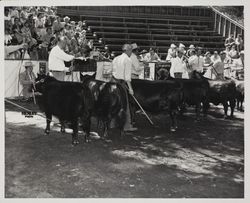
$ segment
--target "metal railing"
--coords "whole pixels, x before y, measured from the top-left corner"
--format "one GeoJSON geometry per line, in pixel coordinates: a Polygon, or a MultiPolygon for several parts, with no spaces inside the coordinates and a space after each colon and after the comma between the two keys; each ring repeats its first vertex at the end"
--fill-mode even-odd
{"type": "Polygon", "coordinates": [[[244,26],[240,24],[234,20],[230,18],[224,14],[214,7],[212,6],[209,7],[212,9],[214,18],[214,31],[216,31],[216,32],[224,37],[229,37],[232,33],[234,36],[235,39],[239,33],[240,34],[244,37],[244,26]]]}

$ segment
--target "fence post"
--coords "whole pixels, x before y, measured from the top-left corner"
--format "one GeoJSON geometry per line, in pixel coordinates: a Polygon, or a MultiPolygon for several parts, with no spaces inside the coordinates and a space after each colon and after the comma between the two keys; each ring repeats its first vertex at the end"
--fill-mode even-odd
{"type": "Polygon", "coordinates": [[[221,34],[221,14],[219,17],[219,24],[218,29],[218,33],[221,34]]]}

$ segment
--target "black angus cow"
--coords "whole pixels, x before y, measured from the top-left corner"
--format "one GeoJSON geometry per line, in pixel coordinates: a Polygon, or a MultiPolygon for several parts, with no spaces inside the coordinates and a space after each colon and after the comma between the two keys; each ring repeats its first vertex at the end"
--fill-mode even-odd
{"type": "Polygon", "coordinates": [[[244,94],[244,81],[238,80],[234,80],[236,84],[236,94],[237,110],[243,111],[244,94]]]}
{"type": "Polygon", "coordinates": [[[83,124],[83,129],[85,132],[85,141],[88,142],[90,130],[90,120],[92,107],[93,103],[91,99],[91,95],[89,89],[81,83],[75,82],[71,82],[57,81],[54,77],[46,76],[43,78],[38,78],[35,87],[36,91],[41,93],[43,95],[38,98],[38,104],[41,110],[45,112],[47,123],[45,131],[46,135],[50,133],[50,126],[52,115],[56,116],[59,120],[62,126],[61,131],[64,131],[64,122],[69,121],[73,130],[72,139],[72,144],[75,145],[79,143],[78,136],[78,119],[80,118],[83,124]]]}
{"type": "MultiPolygon", "coordinates": [[[[177,127],[177,122],[176,118],[179,107],[181,104],[183,99],[182,96],[182,92],[180,84],[175,82],[176,81],[164,81],[160,80],[156,81],[144,80],[136,79],[132,79],[131,83],[134,91],[134,95],[138,101],[144,109],[146,111],[153,113],[159,113],[163,111],[163,110],[167,110],[170,116],[171,120],[171,131],[175,131],[177,127]]],[[[131,103],[135,105],[134,108],[135,106],[138,110],[138,107],[135,103],[131,103]]]]}
{"type": "Polygon", "coordinates": [[[98,118],[98,124],[100,120],[104,125],[104,131],[103,136],[107,138],[112,118],[115,122],[115,123],[120,130],[121,135],[124,135],[124,127],[126,120],[126,110],[128,104],[126,98],[126,91],[119,83],[111,82],[106,82],[100,81],[95,79],[95,75],[91,76],[85,75],[82,79],[83,84],[87,86],[91,92],[91,96],[94,102],[94,106],[93,111],[94,115],[98,118]]]}
{"type": "Polygon", "coordinates": [[[217,105],[222,104],[224,108],[224,116],[226,119],[227,115],[228,107],[228,102],[229,102],[231,110],[231,117],[233,117],[234,110],[235,106],[236,92],[236,85],[234,80],[233,79],[221,80],[213,80],[203,77],[203,74],[197,73],[199,72],[194,72],[193,77],[205,81],[207,81],[209,85],[209,89],[208,93],[209,103],[214,103],[212,104],[217,105]]]}
{"type": "Polygon", "coordinates": [[[209,90],[209,86],[208,82],[204,79],[175,79],[171,78],[171,80],[173,80],[181,86],[182,94],[182,103],[180,107],[181,113],[183,113],[183,107],[186,104],[190,106],[195,106],[196,118],[198,120],[200,119],[200,115],[201,109],[202,107],[203,112],[203,116],[206,117],[209,106],[208,94],[209,90]]]}
{"type": "Polygon", "coordinates": [[[230,79],[228,80],[208,80],[209,84],[209,102],[214,104],[215,105],[219,105],[220,103],[223,105],[224,109],[224,116],[225,118],[229,116],[227,114],[228,110],[228,102],[229,102],[231,110],[230,118],[231,117],[233,117],[234,110],[236,101],[235,102],[236,96],[236,85],[234,81],[230,79]]]}

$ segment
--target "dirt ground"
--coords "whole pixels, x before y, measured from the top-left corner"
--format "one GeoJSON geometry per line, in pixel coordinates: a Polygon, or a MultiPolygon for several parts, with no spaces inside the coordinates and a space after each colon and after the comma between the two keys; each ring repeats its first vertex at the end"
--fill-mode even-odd
{"type": "MultiPolygon", "coordinates": [[[[93,134],[90,143],[84,143],[83,136],[80,136],[80,144],[74,148],[71,144],[71,136],[69,128],[65,134],[60,134],[58,126],[53,126],[50,135],[44,135],[45,119],[36,115],[32,118],[26,118],[21,114],[21,110],[6,103],[5,148],[5,198],[21,198],[25,197],[34,198],[135,198],[244,198],[244,114],[236,111],[234,119],[223,119],[223,112],[221,107],[211,107],[207,120],[195,122],[193,110],[189,109],[183,118],[179,120],[179,130],[174,133],[169,132],[170,120],[167,115],[151,115],[152,119],[158,126],[152,128],[143,115],[136,115],[137,126],[139,130],[135,133],[128,134],[121,140],[116,129],[111,130],[110,139],[105,140],[93,134]]],[[[32,104],[19,103],[36,111],[37,107],[32,104]]],[[[91,131],[97,131],[95,122],[91,131]]]]}

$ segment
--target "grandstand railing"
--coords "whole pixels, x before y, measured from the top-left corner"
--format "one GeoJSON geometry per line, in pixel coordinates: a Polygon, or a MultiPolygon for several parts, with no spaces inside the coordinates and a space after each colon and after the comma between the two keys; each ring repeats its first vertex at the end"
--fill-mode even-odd
{"type": "Polygon", "coordinates": [[[244,37],[244,26],[243,26],[234,20],[230,18],[212,6],[209,7],[212,9],[214,18],[214,31],[216,31],[216,32],[224,37],[229,37],[232,33],[234,36],[235,39],[239,33],[240,34],[244,37]]]}

